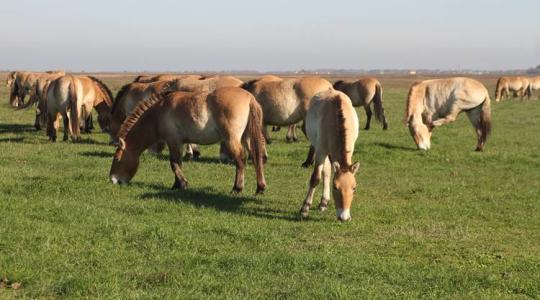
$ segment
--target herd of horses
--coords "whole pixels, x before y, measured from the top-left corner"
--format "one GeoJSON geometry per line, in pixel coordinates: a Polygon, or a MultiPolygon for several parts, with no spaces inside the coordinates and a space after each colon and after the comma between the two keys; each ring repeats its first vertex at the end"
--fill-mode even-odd
{"type": "MultiPolygon", "coordinates": [[[[66,74],[62,71],[35,72],[15,71],[7,76],[7,85],[10,90],[9,103],[20,110],[37,104],[35,126],[38,131],[44,126],[50,142],[55,142],[61,115],[64,127],[64,142],[70,138],[75,142],[81,140],[81,130],[88,132],[93,129],[92,110],[96,109],[99,127],[110,135],[111,141],[116,147],[109,175],[111,182],[115,184],[129,183],[137,171],[141,154],[146,150],[158,153],[168,146],[170,166],[174,176],[173,189],[186,189],[188,182],[182,170],[182,160],[200,156],[198,145],[221,144],[220,159],[235,162],[236,172],[232,191],[236,193],[243,191],[246,150],[255,167],[257,185],[256,194],[265,191],[264,165],[267,159],[266,145],[271,143],[267,127],[272,125],[274,130],[288,126],[287,141],[296,141],[295,126],[301,122],[301,129],[310,142],[310,149],[303,167],[314,166],[308,191],[299,214],[304,218],[308,216],[316,186],[323,180],[323,191],[318,210],[325,211],[333,193],[337,219],[344,221],[351,219],[350,210],[356,188],[355,174],[360,166],[352,158],[359,129],[359,121],[354,107],[362,106],[367,114],[364,129],[369,129],[373,112],[385,131],[388,127],[383,105],[382,86],[375,78],[363,78],[352,81],[338,81],[333,84],[324,78],[312,76],[286,79],[270,75],[244,82],[232,76],[172,75],[138,76],[134,81],[123,86],[115,96],[103,82],[93,76],[66,74]],[[183,159],[184,146],[187,155],[183,159]]],[[[466,113],[477,133],[477,151],[483,151],[491,128],[491,103],[488,91],[482,83],[471,78],[456,77],[415,82],[411,85],[406,102],[404,121],[418,149],[427,150],[431,147],[430,139],[434,128],[454,121],[461,112],[466,113]]],[[[534,90],[540,90],[540,77],[500,77],[496,87],[496,102],[509,95],[529,98],[534,90]]]]}

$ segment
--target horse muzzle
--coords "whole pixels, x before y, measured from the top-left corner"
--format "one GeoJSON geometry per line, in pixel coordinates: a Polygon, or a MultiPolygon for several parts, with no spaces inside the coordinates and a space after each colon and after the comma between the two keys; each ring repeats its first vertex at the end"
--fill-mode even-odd
{"type": "Polygon", "coordinates": [[[336,214],[338,220],[343,222],[351,220],[350,209],[337,209],[336,214]]]}

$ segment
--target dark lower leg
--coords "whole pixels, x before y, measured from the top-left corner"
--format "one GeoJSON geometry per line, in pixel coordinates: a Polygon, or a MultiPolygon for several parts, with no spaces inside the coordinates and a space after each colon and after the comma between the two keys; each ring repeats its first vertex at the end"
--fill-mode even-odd
{"type": "Polygon", "coordinates": [[[314,147],[310,145],[309,151],[305,161],[302,163],[302,167],[306,168],[312,165],[314,161],[314,157],[315,151],[314,147]]]}

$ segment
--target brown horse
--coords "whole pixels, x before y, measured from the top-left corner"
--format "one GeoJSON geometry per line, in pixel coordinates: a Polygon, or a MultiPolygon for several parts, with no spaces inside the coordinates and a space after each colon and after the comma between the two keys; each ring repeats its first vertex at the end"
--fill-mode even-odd
{"type": "Polygon", "coordinates": [[[346,81],[340,80],[334,83],[334,89],[339,90],[348,95],[352,102],[353,106],[363,106],[367,117],[366,124],[364,129],[369,130],[372,116],[371,103],[375,104],[374,105],[375,116],[377,120],[383,124],[383,130],[387,130],[388,126],[383,107],[382,90],[380,82],[374,78],[362,78],[355,81],[346,81]]]}
{"type": "Polygon", "coordinates": [[[330,185],[331,169],[333,169],[334,176],[333,183],[333,192],[337,218],[342,221],[351,220],[350,210],[356,188],[355,174],[359,167],[359,162],[352,163],[352,158],[355,142],[358,136],[358,118],[350,99],[347,95],[341,92],[332,90],[319,93],[312,100],[306,116],[305,125],[308,138],[315,151],[315,166],[310,181],[307,195],[300,211],[300,217],[307,218],[312,203],[315,189],[323,176],[323,192],[319,208],[320,212],[326,210],[330,197],[330,185]]]}
{"type": "Polygon", "coordinates": [[[453,122],[462,111],[466,112],[476,131],[478,139],[476,151],[483,151],[488,136],[491,128],[491,114],[489,93],[483,84],[476,80],[462,77],[428,80],[420,82],[414,83],[410,88],[407,100],[404,121],[408,127],[415,143],[420,150],[428,150],[431,146],[430,142],[432,130],[436,127],[453,122]]]}
{"type": "Polygon", "coordinates": [[[265,149],[264,140],[260,129],[262,125],[262,110],[251,94],[239,88],[233,87],[219,88],[212,93],[204,92],[174,92],[153,96],[148,100],[141,102],[123,123],[118,135],[119,144],[115,153],[109,176],[113,184],[129,182],[137,172],[140,154],[151,145],[161,140],[166,141],[169,151],[170,164],[175,177],[173,189],[186,188],[188,183],[182,171],[181,151],[183,143],[211,144],[224,142],[235,161],[236,167],[236,173],[233,192],[239,192],[243,189],[245,162],[244,146],[249,148],[256,169],[257,185],[257,193],[262,193],[266,186],[263,169],[263,157],[265,149]]]}
{"type": "Polygon", "coordinates": [[[112,94],[106,85],[96,78],[91,76],[83,76],[65,75],[51,82],[48,87],[46,100],[47,106],[47,134],[50,140],[56,142],[56,132],[58,128],[57,121],[58,115],[62,115],[64,122],[64,141],[68,139],[68,130],[74,142],[80,140],[80,120],[88,120],[94,107],[98,113],[98,122],[103,131],[108,132],[110,126],[112,99],[112,94]]]}
{"type": "Polygon", "coordinates": [[[295,79],[284,79],[274,76],[265,76],[265,77],[247,82],[242,87],[252,93],[263,108],[265,137],[269,143],[270,141],[266,125],[285,126],[293,125],[304,120],[311,98],[319,92],[327,90],[333,89],[331,83],[324,79],[319,77],[306,77],[295,79]]]}
{"type": "Polygon", "coordinates": [[[197,80],[203,77],[199,75],[177,75],[165,74],[161,74],[159,75],[152,76],[148,75],[141,75],[136,77],[133,82],[146,83],[148,83],[160,81],[167,81],[179,79],[193,79],[197,80]]]}
{"type": "Polygon", "coordinates": [[[177,91],[184,91],[189,92],[204,91],[211,92],[219,88],[226,87],[238,87],[242,86],[244,82],[232,76],[214,76],[209,78],[199,79],[188,78],[184,79],[175,79],[170,82],[170,90],[177,91]]]}
{"type": "Polygon", "coordinates": [[[514,93],[514,97],[519,96],[523,101],[524,96],[530,97],[529,78],[525,77],[500,77],[497,82],[496,87],[495,95],[496,97],[495,101],[498,102],[504,97],[508,98],[511,91],[514,93]]]}

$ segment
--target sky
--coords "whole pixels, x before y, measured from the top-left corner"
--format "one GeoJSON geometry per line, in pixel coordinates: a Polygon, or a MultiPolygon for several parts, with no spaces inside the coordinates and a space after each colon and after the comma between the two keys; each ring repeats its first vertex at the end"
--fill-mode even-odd
{"type": "Polygon", "coordinates": [[[469,69],[489,70],[520,69],[540,65],[540,0],[383,0],[371,1],[349,0],[269,0],[185,1],[149,0],[144,1],[108,0],[77,1],[71,0],[2,0],[0,4],[0,69],[24,69],[31,70],[64,69],[70,71],[206,71],[235,70],[282,71],[305,69],[469,69]]]}

